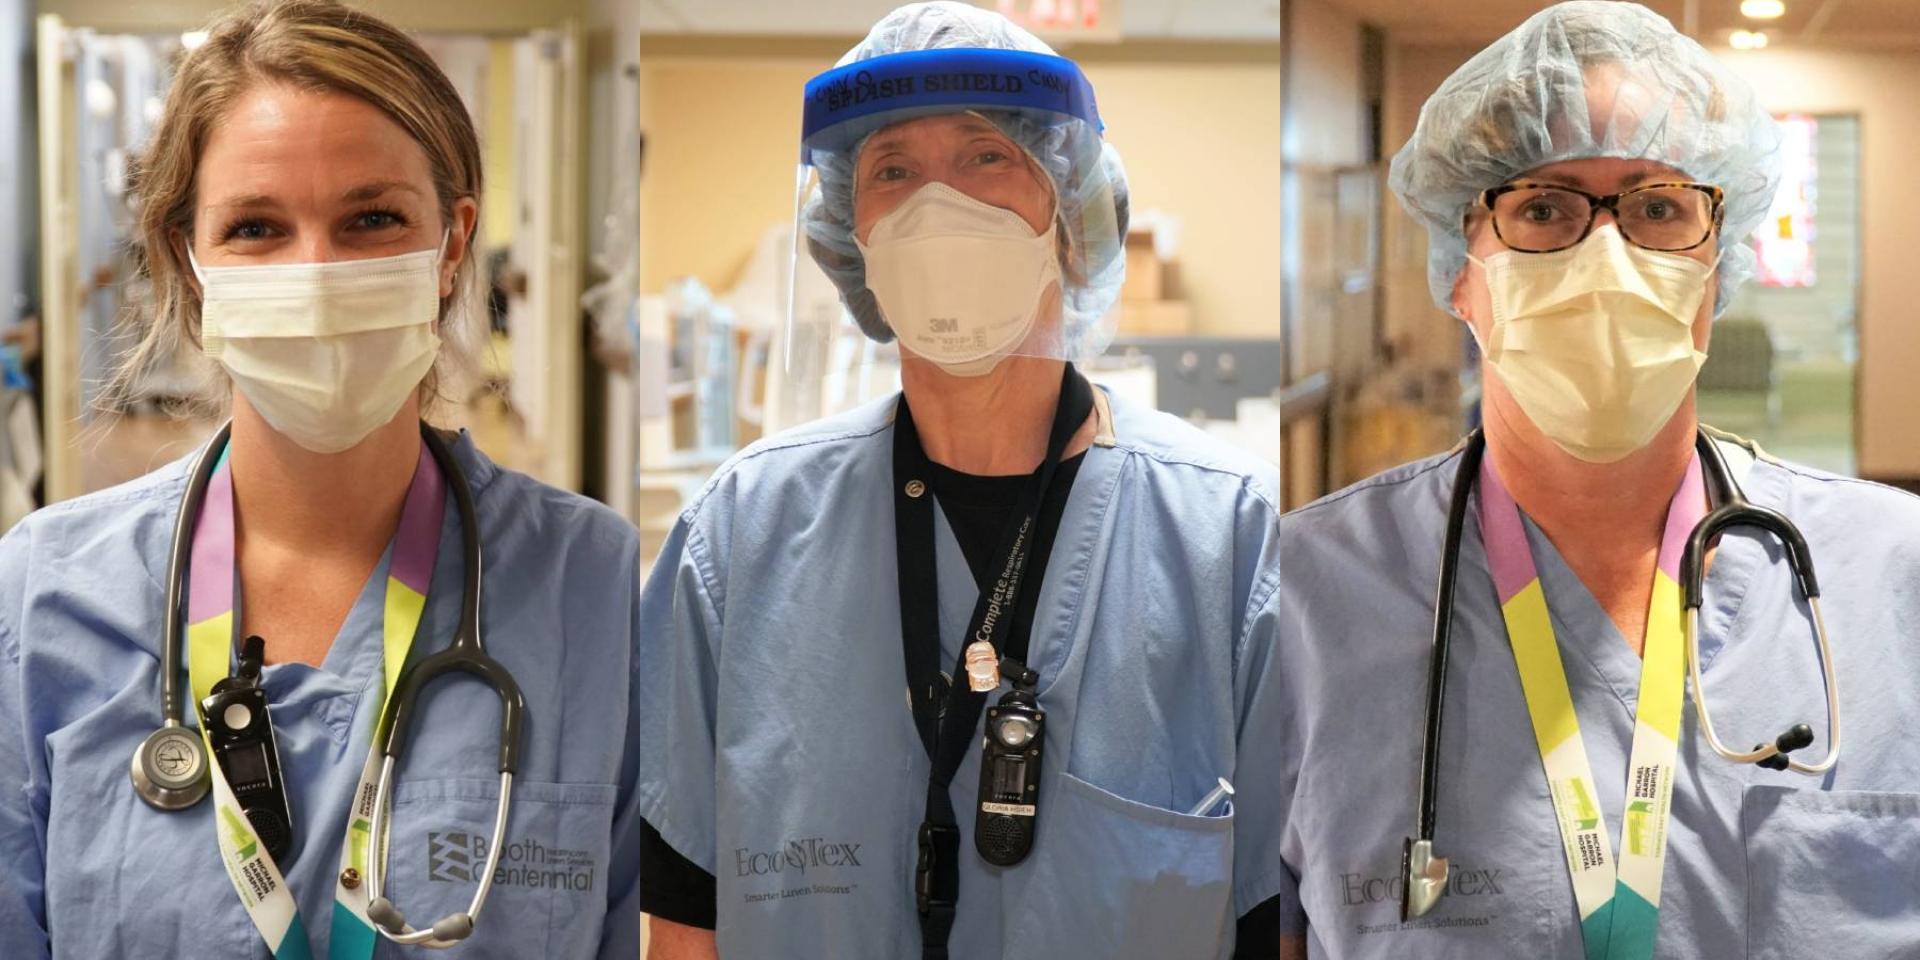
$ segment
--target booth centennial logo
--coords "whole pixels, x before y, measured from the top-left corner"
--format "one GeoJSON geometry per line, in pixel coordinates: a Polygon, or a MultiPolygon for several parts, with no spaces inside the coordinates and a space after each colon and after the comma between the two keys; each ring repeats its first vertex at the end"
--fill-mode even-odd
{"type": "MultiPolygon", "coordinates": [[[[594,891],[597,863],[590,851],[551,848],[530,839],[506,844],[494,872],[493,883],[497,886],[512,886],[580,892],[594,891]]],[[[488,838],[482,834],[459,832],[428,832],[428,877],[429,881],[477,883],[477,874],[484,869],[488,853],[488,838]]]]}

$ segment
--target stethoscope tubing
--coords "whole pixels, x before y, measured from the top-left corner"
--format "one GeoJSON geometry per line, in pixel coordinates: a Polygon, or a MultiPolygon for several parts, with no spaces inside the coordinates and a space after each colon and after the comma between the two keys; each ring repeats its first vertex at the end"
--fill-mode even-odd
{"type": "Polygon", "coordinates": [[[176,516],[168,570],[161,662],[162,717],[164,726],[182,726],[184,721],[184,697],[180,681],[181,628],[185,614],[184,610],[186,577],[190,559],[194,527],[198,520],[208,486],[230,437],[231,421],[221,426],[211,440],[201,449],[189,471],[189,480],[176,516]]]}
{"type": "Polygon", "coordinates": [[[1436,598],[1430,655],[1424,732],[1421,757],[1418,812],[1415,837],[1422,840],[1432,839],[1435,828],[1439,753],[1444,712],[1445,684],[1453,621],[1452,613],[1458,570],[1457,559],[1473,488],[1472,479],[1478,475],[1485,447],[1481,432],[1477,429],[1464,441],[1450,502],[1442,557],[1435,594],[1436,598]]]}
{"type": "MultiPolygon", "coordinates": [[[[1788,759],[1787,768],[1813,775],[1832,769],[1840,752],[1840,723],[1838,686],[1828,636],[1819,604],[1820,591],[1804,535],[1785,515],[1747,501],[1713,438],[1703,428],[1696,439],[1707,478],[1722,501],[1692,532],[1683,554],[1681,572],[1688,665],[1696,709],[1709,745],[1718,755],[1735,762],[1760,762],[1783,753],[1776,745],[1764,744],[1752,751],[1740,752],[1727,748],[1714,733],[1701,679],[1697,638],[1698,612],[1704,601],[1704,562],[1707,546],[1721,533],[1734,526],[1759,527],[1777,536],[1787,554],[1788,563],[1808,602],[1825,682],[1829,733],[1828,755],[1815,765],[1788,759]]],[[[1432,842],[1435,829],[1438,786],[1438,755],[1443,723],[1444,692],[1451,635],[1454,589],[1468,503],[1484,456],[1485,436],[1477,429],[1465,439],[1452,493],[1436,597],[1415,832],[1409,842],[1432,842]]]]}
{"type": "MultiPolygon", "coordinates": [[[[511,807],[512,784],[518,768],[524,730],[525,703],[522,692],[509,671],[486,653],[480,627],[482,555],[477,518],[471,487],[444,441],[423,422],[421,438],[453,491],[463,539],[463,591],[459,625],[449,646],[407,667],[396,680],[390,710],[377,739],[383,756],[374,800],[367,861],[368,915],[383,936],[398,943],[449,948],[469,936],[489,894],[511,807]],[[498,761],[499,797],[485,870],[467,911],[446,916],[424,931],[411,928],[401,913],[384,894],[394,772],[408,742],[413,710],[422,689],[439,676],[456,671],[471,674],[488,684],[500,698],[502,707],[498,761]]],[[[180,680],[184,594],[189,572],[193,536],[209,485],[232,435],[230,422],[223,424],[194,460],[176,519],[169,563],[161,660],[162,729],[184,725],[184,693],[180,680]]]]}

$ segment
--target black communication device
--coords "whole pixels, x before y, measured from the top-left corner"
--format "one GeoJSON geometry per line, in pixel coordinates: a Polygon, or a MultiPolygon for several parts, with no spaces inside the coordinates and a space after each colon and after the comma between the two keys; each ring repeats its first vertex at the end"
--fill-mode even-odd
{"type": "Polygon", "coordinates": [[[1046,713],[1038,706],[1034,686],[1037,679],[1031,671],[1020,669],[1014,689],[986,711],[984,747],[980,771],[979,800],[974,834],[978,853],[988,862],[1003,867],[1014,866],[1028,857],[1035,839],[1046,713]]]}
{"type": "Polygon", "coordinates": [[[266,695],[258,682],[264,654],[264,642],[259,636],[249,636],[244,643],[238,672],[217,682],[201,706],[214,757],[240,807],[269,855],[277,861],[282,860],[291,845],[292,831],[289,795],[281,770],[276,738],[271,725],[266,695]]]}

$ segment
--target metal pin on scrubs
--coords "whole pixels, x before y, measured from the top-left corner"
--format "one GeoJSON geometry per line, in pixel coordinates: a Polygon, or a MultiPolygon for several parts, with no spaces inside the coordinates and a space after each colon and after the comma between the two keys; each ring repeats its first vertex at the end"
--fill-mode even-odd
{"type": "Polygon", "coordinates": [[[1217,786],[1188,812],[1188,816],[1206,816],[1218,805],[1223,801],[1233,796],[1235,792],[1229,781],[1223,777],[1217,779],[1217,786]]]}

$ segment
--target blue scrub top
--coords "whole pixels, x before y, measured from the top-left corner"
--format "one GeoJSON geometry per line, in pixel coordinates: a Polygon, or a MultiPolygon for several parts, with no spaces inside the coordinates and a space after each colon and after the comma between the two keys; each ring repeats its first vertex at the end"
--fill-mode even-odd
{"type": "MultiPolygon", "coordinates": [[[[1434,597],[1457,453],[1399,467],[1283,517],[1279,693],[1264,722],[1278,795],[1287,891],[1284,930],[1307,938],[1310,957],[1447,959],[1581,957],[1576,907],[1543,773],[1477,523],[1470,518],[1463,538],[1439,766],[1435,853],[1453,860],[1448,893],[1427,916],[1403,925],[1398,918],[1402,840],[1414,826],[1434,597]]],[[[1714,754],[1701,737],[1691,689],[1683,715],[1656,955],[1664,960],[1769,958],[1914,956],[1920,942],[1920,742],[1912,733],[1920,679],[1920,499],[1891,489],[1762,458],[1743,481],[1748,498],[1792,518],[1809,542],[1838,673],[1844,746],[1837,767],[1822,778],[1731,763],[1714,754]]],[[[1804,720],[1817,734],[1805,756],[1818,760],[1828,745],[1824,693],[1810,621],[1777,541],[1747,527],[1724,536],[1708,573],[1701,626],[1702,669],[1716,730],[1730,748],[1746,748],[1804,720]]],[[[1617,852],[1640,663],[1598,603],[1530,519],[1527,528],[1612,841],[1617,852]]]]}
{"type": "MultiPolygon", "coordinates": [[[[126,485],[39,510],[0,541],[0,829],[0,957],[268,957],[220,863],[210,798],[183,812],[160,813],[138,800],[127,775],[133,750],[159,723],[159,647],[172,528],[188,470],[182,461],[126,485]]],[[[451,448],[473,489],[484,554],[481,624],[487,650],[513,673],[524,693],[528,718],[507,836],[491,893],[472,939],[446,956],[637,958],[639,949],[636,697],[637,536],[630,524],[598,504],[492,465],[464,434],[451,448]]],[[[334,883],[349,801],[371,743],[381,685],[382,610],[388,558],[383,558],[349,613],[321,669],[285,662],[263,672],[296,824],[290,857],[281,861],[319,958],[326,956],[334,883]]],[[[389,895],[418,924],[467,907],[496,810],[498,701],[489,688],[460,674],[427,687],[394,790],[389,895]]],[[[450,643],[460,610],[462,557],[459,515],[449,502],[429,598],[412,656],[417,659],[450,643]]],[[[419,956],[380,940],[378,957],[419,956]]]]}
{"type": "MultiPolygon", "coordinates": [[[[642,812],[673,848],[716,877],[720,956],[896,960],[921,953],[913,887],[916,829],[924,817],[929,763],[910,715],[898,615],[890,398],[754,445],[723,466],[679,520],[643,593],[642,812]]],[[[1193,817],[1186,812],[1224,777],[1237,781],[1269,755],[1244,722],[1269,678],[1278,586],[1277,472],[1164,414],[1131,408],[1097,391],[1098,436],[1078,470],[1041,586],[1029,660],[1039,672],[1047,738],[1035,849],[1021,865],[1003,869],[986,864],[972,848],[980,751],[971,750],[951,789],[962,836],[958,916],[950,943],[956,958],[1208,958],[1228,955],[1235,917],[1281,889],[1273,802],[1243,791],[1236,806],[1193,817]]],[[[942,661],[950,670],[978,592],[942,511],[935,511],[942,661]]]]}

